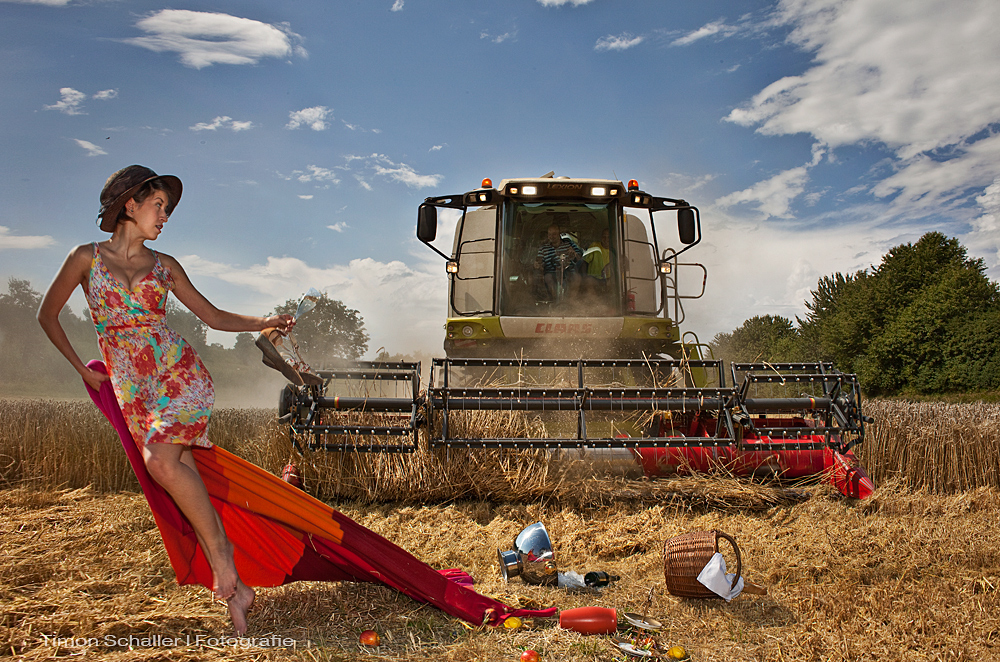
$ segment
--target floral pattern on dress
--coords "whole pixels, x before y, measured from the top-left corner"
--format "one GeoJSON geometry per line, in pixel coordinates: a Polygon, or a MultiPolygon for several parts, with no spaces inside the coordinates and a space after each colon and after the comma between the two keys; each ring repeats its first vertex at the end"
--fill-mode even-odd
{"type": "Polygon", "coordinates": [[[99,345],[126,422],[133,438],[144,443],[172,443],[211,448],[207,435],[208,425],[214,403],[214,388],[210,374],[192,347],[165,323],[165,307],[169,291],[174,287],[172,276],[162,265],[156,252],[154,268],[131,291],[111,274],[101,257],[99,247],[96,243],[86,296],[98,337],[99,345]]]}

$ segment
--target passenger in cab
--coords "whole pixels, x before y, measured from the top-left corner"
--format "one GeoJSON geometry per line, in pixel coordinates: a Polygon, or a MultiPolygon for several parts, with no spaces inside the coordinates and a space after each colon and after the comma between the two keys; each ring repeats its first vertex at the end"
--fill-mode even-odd
{"type": "Polygon", "coordinates": [[[600,242],[594,242],[587,250],[584,259],[586,266],[586,274],[589,278],[594,280],[603,287],[606,283],[608,278],[611,266],[610,237],[609,229],[605,228],[602,233],[600,242]]]}

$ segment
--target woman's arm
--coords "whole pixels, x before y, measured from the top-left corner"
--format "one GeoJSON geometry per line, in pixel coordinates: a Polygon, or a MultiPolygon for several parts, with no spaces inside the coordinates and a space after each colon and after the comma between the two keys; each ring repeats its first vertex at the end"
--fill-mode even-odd
{"type": "Polygon", "coordinates": [[[93,257],[93,247],[89,245],[82,245],[70,252],[45,294],[36,315],[37,320],[50,340],[79,373],[87,384],[96,390],[100,389],[101,384],[108,379],[107,375],[90,369],[84,364],[72,346],[59,320],[59,314],[77,286],[85,284],[93,257]]]}
{"type": "Polygon", "coordinates": [[[293,317],[287,314],[262,317],[242,315],[218,309],[193,286],[179,262],[171,256],[161,253],[159,255],[162,264],[170,271],[174,281],[174,294],[185,306],[212,329],[231,332],[252,331],[259,331],[269,328],[276,328],[283,333],[287,333],[295,324],[293,317]]]}

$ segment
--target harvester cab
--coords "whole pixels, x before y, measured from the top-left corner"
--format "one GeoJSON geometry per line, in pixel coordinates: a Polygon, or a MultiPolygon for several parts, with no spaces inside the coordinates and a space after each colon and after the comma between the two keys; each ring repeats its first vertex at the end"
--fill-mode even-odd
{"type": "Polygon", "coordinates": [[[678,257],[702,239],[699,210],[683,200],[652,196],[640,190],[635,179],[626,185],[614,180],[556,178],[551,174],[538,178],[503,180],[497,188],[486,178],[480,188],[462,194],[427,198],[418,210],[417,237],[445,259],[449,280],[448,315],[444,348],[448,357],[638,358],[662,355],[680,359],[685,353],[678,328],[683,318],[683,299],[701,297],[705,280],[702,276],[700,292],[682,293],[677,286],[681,268],[705,269],[702,265],[680,263],[678,257]],[[435,247],[439,209],[452,210],[458,217],[450,256],[435,247]],[[657,231],[675,224],[681,248],[661,248],[657,231]]]}
{"type": "Polygon", "coordinates": [[[700,211],[684,200],[649,195],[633,181],[558,178],[549,173],[543,177],[504,180],[496,188],[488,178],[476,189],[457,195],[428,197],[418,208],[417,238],[443,258],[449,285],[443,358],[433,358],[425,388],[421,389],[420,363],[361,362],[317,369],[309,380],[294,380],[283,390],[278,412],[289,424],[294,445],[335,451],[414,451],[425,441],[427,449],[526,448],[624,454],[651,476],[719,469],[737,475],[766,473],[792,477],[821,474],[848,496],[865,497],[875,488],[851,451],[864,440],[864,425],[857,376],[841,373],[828,363],[733,363],[728,384],[726,369],[690,331],[680,333],[685,301],[703,296],[708,273],[704,266],[680,258],[702,240],[700,211]],[[440,226],[456,224],[449,254],[436,245],[440,226]],[[676,246],[660,242],[676,233],[676,246]]]}

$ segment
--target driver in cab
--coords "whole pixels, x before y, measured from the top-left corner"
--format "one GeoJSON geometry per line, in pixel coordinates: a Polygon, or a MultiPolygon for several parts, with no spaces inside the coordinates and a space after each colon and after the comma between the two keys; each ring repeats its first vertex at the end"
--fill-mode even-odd
{"type": "Polygon", "coordinates": [[[557,301],[561,284],[564,293],[571,296],[575,293],[580,283],[580,275],[578,266],[583,253],[577,244],[571,238],[562,235],[558,225],[553,224],[548,227],[547,234],[547,240],[539,246],[535,262],[535,269],[542,272],[542,278],[545,291],[550,301],[557,301]]]}

